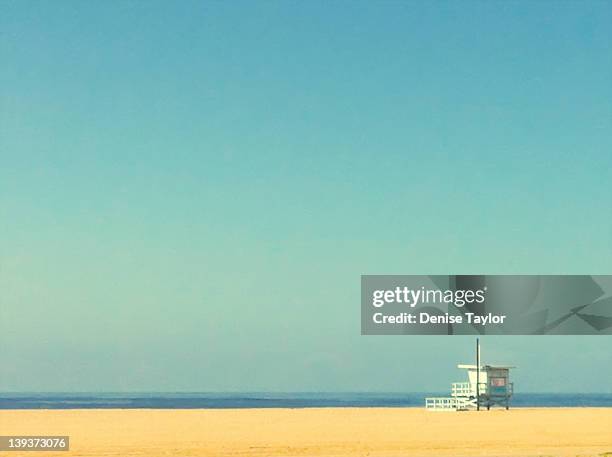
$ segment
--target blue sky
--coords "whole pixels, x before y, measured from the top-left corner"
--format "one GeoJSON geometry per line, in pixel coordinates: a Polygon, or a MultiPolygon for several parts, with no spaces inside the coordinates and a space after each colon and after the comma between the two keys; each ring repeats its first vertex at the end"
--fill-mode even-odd
{"type": "MultiPolygon", "coordinates": [[[[360,337],[359,280],[360,274],[539,273],[607,274],[612,272],[612,5],[608,2],[42,2],[0,0],[0,359],[0,390],[120,391],[125,390],[444,390],[457,373],[453,365],[472,355],[472,338],[360,337]]],[[[589,372],[612,378],[612,340],[608,337],[485,338],[484,357],[518,365],[517,388],[530,391],[611,391],[589,372]]]]}

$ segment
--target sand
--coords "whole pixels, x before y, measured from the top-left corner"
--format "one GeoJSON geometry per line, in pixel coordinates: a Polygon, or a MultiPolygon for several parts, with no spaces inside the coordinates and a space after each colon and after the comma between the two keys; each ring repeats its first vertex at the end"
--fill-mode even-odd
{"type": "Polygon", "coordinates": [[[415,408],[318,408],[312,409],[148,410],[0,410],[0,435],[71,435],[71,448],[70,452],[22,452],[0,453],[9,457],[42,455],[47,456],[182,456],[409,456],[593,456],[612,455],[612,408],[545,408],[502,410],[475,412],[429,412],[415,408]]]}

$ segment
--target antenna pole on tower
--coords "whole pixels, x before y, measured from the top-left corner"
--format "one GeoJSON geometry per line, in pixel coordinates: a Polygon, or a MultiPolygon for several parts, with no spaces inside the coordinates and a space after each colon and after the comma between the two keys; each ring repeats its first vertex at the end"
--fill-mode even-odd
{"type": "Polygon", "coordinates": [[[477,338],[476,341],[476,380],[477,382],[476,389],[477,411],[481,410],[480,409],[480,392],[479,394],[480,386],[480,351],[479,338],[477,338]]]}

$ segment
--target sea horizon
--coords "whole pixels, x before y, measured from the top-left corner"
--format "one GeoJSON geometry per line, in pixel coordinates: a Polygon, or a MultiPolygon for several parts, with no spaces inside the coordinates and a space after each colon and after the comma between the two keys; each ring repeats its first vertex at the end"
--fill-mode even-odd
{"type": "MultiPolygon", "coordinates": [[[[424,407],[425,397],[447,397],[449,392],[86,392],[76,393],[54,392],[0,392],[0,409],[238,409],[261,408],[310,408],[335,407],[424,407]]],[[[612,393],[553,393],[532,392],[515,394],[511,401],[511,407],[612,407],[612,393]]]]}

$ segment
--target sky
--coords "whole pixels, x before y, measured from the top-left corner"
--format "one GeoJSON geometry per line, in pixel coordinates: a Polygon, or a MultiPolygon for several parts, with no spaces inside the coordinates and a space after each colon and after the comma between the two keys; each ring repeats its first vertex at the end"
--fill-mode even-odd
{"type": "MultiPolygon", "coordinates": [[[[359,284],[361,274],[611,274],[612,265],[612,3],[548,1],[389,2],[385,1],[103,2],[0,1],[0,391],[445,391],[461,374],[454,365],[473,359],[472,337],[360,336],[359,284]]],[[[612,337],[483,337],[483,360],[517,365],[514,390],[528,392],[611,392],[612,337]]]]}

